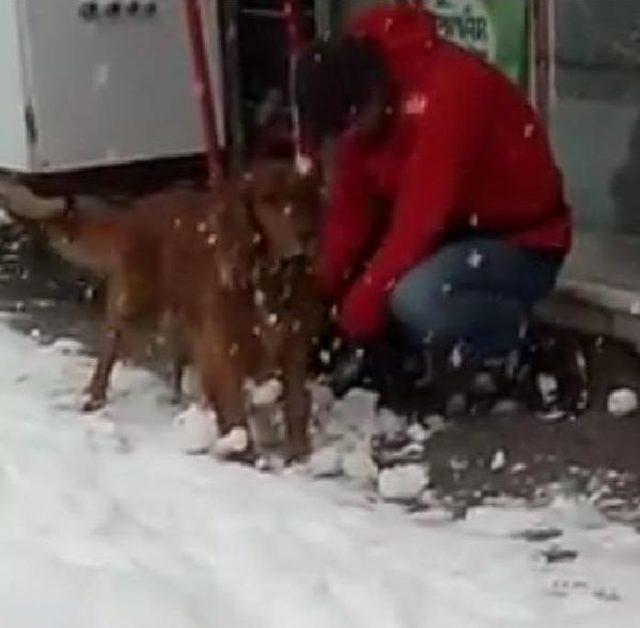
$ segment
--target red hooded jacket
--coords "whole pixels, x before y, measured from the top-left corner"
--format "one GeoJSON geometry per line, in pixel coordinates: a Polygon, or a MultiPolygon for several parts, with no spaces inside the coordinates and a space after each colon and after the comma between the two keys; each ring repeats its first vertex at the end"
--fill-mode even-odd
{"type": "Polygon", "coordinates": [[[483,233],[505,238],[519,246],[565,254],[570,246],[571,232],[570,210],[564,199],[562,177],[554,161],[546,130],[522,92],[503,74],[471,54],[439,38],[434,15],[406,5],[399,7],[379,7],[364,12],[351,23],[350,34],[375,40],[383,52],[399,95],[390,130],[382,143],[369,143],[354,130],[346,132],[338,143],[330,201],[323,234],[319,264],[320,280],[329,295],[337,299],[343,295],[347,277],[366,260],[368,269],[352,284],[343,304],[342,325],[347,334],[358,339],[375,335],[384,327],[389,293],[400,279],[455,234],[473,227],[483,233]],[[370,259],[362,260],[371,250],[380,199],[390,207],[385,235],[373,243],[377,248],[370,259]]]}

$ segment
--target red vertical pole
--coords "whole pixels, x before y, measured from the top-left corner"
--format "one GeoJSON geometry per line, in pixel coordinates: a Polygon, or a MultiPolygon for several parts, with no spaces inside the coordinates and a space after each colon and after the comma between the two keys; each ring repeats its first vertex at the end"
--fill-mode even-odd
{"type": "Polygon", "coordinates": [[[221,152],[217,130],[214,96],[214,90],[212,82],[204,29],[206,27],[200,0],[183,0],[190,47],[194,82],[194,90],[199,106],[206,148],[209,178],[212,186],[218,181],[222,174],[221,159],[221,152]]]}

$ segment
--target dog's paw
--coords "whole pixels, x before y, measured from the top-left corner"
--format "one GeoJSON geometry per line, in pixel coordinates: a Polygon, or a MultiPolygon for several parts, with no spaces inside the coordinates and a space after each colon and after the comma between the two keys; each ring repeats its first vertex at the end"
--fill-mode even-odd
{"type": "Polygon", "coordinates": [[[100,396],[96,396],[89,394],[84,397],[81,408],[82,412],[87,413],[91,413],[95,412],[104,408],[106,404],[106,398],[100,396]]]}
{"type": "Polygon", "coordinates": [[[287,466],[306,462],[309,458],[311,454],[311,446],[307,439],[304,440],[287,442],[285,449],[285,461],[287,466]]]}

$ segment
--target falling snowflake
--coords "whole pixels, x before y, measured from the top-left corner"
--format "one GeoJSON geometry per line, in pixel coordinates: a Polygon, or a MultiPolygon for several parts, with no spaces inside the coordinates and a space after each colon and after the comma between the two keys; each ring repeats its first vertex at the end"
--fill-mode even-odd
{"type": "Polygon", "coordinates": [[[532,123],[527,123],[524,128],[524,136],[526,139],[530,139],[533,135],[535,130],[535,125],[532,123]]]}
{"type": "Polygon", "coordinates": [[[286,218],[287,217],[291,216],[293,212],[293,208],[292,205],[288,204],[283,209],[283,214],[286,218]]]}
{"type": "Polygon", "coordinates": [[[492,459],[490,467],[493,472],[497,472],[501,471],[506,467],[507,461],[507,456],[505,450],[499,449],[501,450],[496,451],[492,459]]]}
{"type": "Polygon", "coordinates": [[[274,327],[278,324],[279,320],[278,314],[274,313],[270,313],[267,319],[267,322],[269,326],[274,327]]]}
{"type": "Polygon", "coordinates": [[[456,370],[460,369],[464,363],[464,352],[462,343],[459,343],[454,346],[450,355],[450,362],[453,368],[456,370]]]}
{"type": "Polygon", "coordinates": [[[453,288],[451,284],[450,283],[446,283],[442,285],[442,292],[444,295],[448,295],[452,294],[453,290],[453,288]]]}
{"type": "Polygon", "coordinates": [[[320,360],[323,365],[328,366],[331,362],[331,355],[329,351],[324,350],[319,353],[319,356],[320,360]]]}
{"type": "Polygon", "coordinates": [[[207,244],[210,246],[214,246],[218,243],[218,238],[217,234],[210,234],[207,239],[207,244]]]}
{"type": "Polygon", "coordinates": [[[529,325],[528,321],[524,320],[521,324],[519,328],[519,339],[524,341],[527,337],[529,333],[529,325]]]}
{"type": "Polygon", "coordinates": [[[252,240],[254,245],[259,245],[262,241],[262,236],[260,233],[256,232],[253,236],[252,240]]]}
{"type": "Polygon", "coordinates": [[[423,346],[428,346],[432,344],[433,342],[434,337],[434,333],[433,331],[429,331],[428,333],[423,336],[422,341],[421,341],[423,346]]]}
{"type": "Polygon", "coordinates": [[[173,224],[175,229],[180,229],[182,226],[182,220],[179,218],[175,218],[173,224]]]}
{"type": "Polygon", "coordinates": [[[266,300],[266,296],[263,290],[256,290],[254,294],[254,302],[256,306],[261,307],[265,304],[266,300]]]}
{"type": "Polygon", "coordinates": [[[297,175],[298,174],[303,177],[307,176],[312,172],[313,168],[313,160],[309,157],[305,155],[298,155],[296,158],[296,163],[295,163],[297,175]]]}
{"type": "Polygon", "coordinates": [[[474,228],[477,228],[479,223],[478,214],[474,213],[470,215],[469,221],[469,225],[474,228]]]}
{"type": "Polygon", "coordinates": [[[239,354],[240,348],[240,347],[238,343],[233,343],[230,348],[229,351],[229,355],[230,357],[234,357],[239,354]]]}
{"type": "Polygon", "coordinates": [[[199,222],[196,228],[198,233],[204,233],[207,231],[207,227],[206,223],[202,222],[199,222]]]}
{"type": "Polygon", "coordinates": [[[484,256],[476,249],[472,250],[467,259],[467,262],[470,267],[474,269],[479,269],[482,265],[484,260],[484,256]]]}
{"type": "Polygon", "coordinates": [[[404,102],[404,112],[409,115],[418,115],[423,114],[426,110],[428,106],[429,101],[427,96],[423,94],[414,94],[404,102]]]}

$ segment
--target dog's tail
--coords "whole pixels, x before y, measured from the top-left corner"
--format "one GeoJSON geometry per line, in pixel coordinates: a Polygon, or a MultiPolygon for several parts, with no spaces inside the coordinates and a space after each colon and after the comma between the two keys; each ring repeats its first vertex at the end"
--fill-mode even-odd
{"type": "Polygon", "coordinates": [[[23,184],[13,181],[0,181],[0,202],[9,216],[32,232],[36,230],[44,234],[52,248],[62,257],[73,264],[87,269],[101,277],[110,274],[117,266],[121,257],[122,231],[121,216],[108,214],[95,215],[82,211],[63,197],[47,198],[38,196],[23,184]]]}

